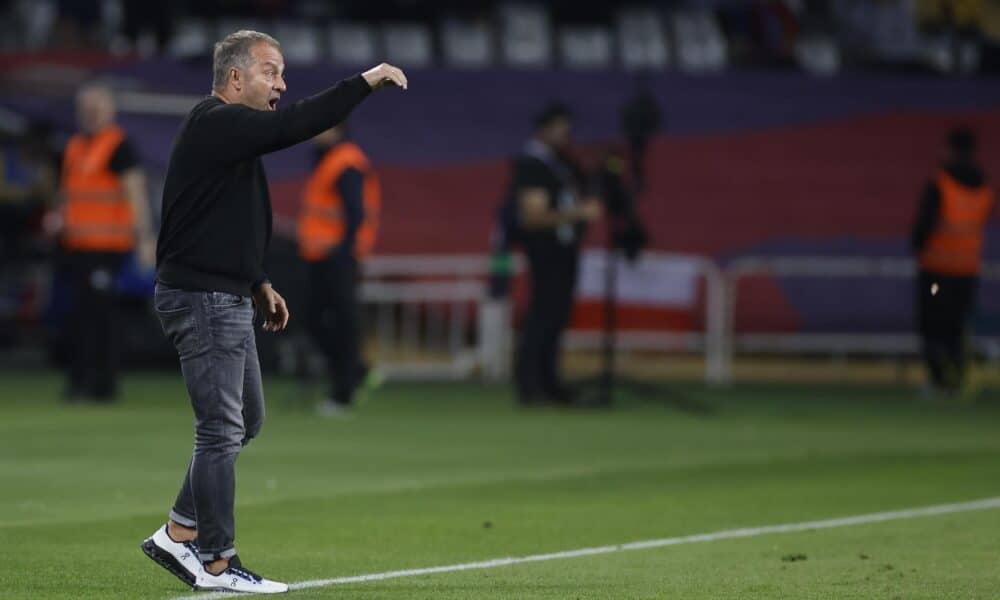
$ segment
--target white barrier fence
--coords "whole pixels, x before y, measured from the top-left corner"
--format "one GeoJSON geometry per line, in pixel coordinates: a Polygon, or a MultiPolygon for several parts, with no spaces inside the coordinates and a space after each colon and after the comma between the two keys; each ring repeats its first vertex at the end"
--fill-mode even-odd
{"type": "MultiPolygon", "coordinates": [[[[805,256],[801,257],[776,257],[745,257],[728,264],[724,271],[725,282],[724,317],[726,322],[723,328],[721,377],[717,379],[707,378],[710,383],[728,383],[732,377],[732,359],[736,352],[768,353],[777,354],[813,353],[885,355],[913,354],[919,352],[919,339],[915,334],[846,332],[840,333],[760,333],[736,334],[734,321],[740,281],[756,276],[785,277],[914,279],[918,271],[914,260],[899,258],[842,257],[805,256]]],[[[1000,339],[988,337],[977,337],[972,341],[980,349],[995,355],[1000,339]]],[[[982,281],[1000,281],[1000,264],[984,264],[981,275],[982,281]]]]}
{"type": "Polygon", "coordinates": [[[482,367],[482,346],[492,337],[479,334],[471,325],[478,320],[469,316],[486,301],[487,257],[479,255],[408,255],[404,256],[376,256],[366,261],[360,293],[362,302],[374,307],[375,318],[373,324],[379,354],[378,367],[387,377],[451,379],[467,378],[482,367]]]}
{"type": "MultiPolygon", "coordinates": [[[[366,262],[361,290],[362,302],[374,306],[376,316],[372,324],[379,351],[379,368],[389,377],[420,378],[465,378],[477,372],[489,379],[502,379],[509,376],[513,346],[512,311],[508,302],[490,300],[487,293],[489,257],[484,255],[409,255],[405,256],[375,256],[366,262]],[[435,328],[435,322],[448,324],[435,328]]],[[[719,268],[710,260],[696,255],[649,253],[656,260],[673,261],[693,268],[705,286],[706,332],[631,331],[620,334],[619,344],[623,349],[679,350],[706,353],[706,378],[716,380],[723,376],[721,362],[723,281],[719,268]]],[[[569,332],[566,345],[571,348],[597,348],[601,342],[601,332],[569,332]]],[[[515,257],[512,276],[524,270],[523,261],[515,257]]]]}
{"type": "MultiPolygon", "coordinates": [[[[409,255],[372,257],[365,265],[365,280],[361,288],[362,302],[375,306],[374,330],[379,349],[379,366],[390,377],[421,378],[466,378],[478,373],[488,378],[503,378],[509,375],[513,336],[510,303],[490,300],[487,293],[489,257],[484,255],[409,255]]],[[[722,267],[707,257],[686,254],[647,253],[651,259],[681,263],[703,283],[704,331],[627,331],[619,333],[618,346],[625,350],[676,350],[704,354],[704,379],[712,385],[731,382],[733,355],[738,352],[785,354],[810,353],[889,355],[913,354],[919,350],[918,338],[912,334],[856,333],[736,333],[734,323],[741,281],[753,277],[878,278],[912,279],[917,272],[912,260],[896,258],[785,257],[745,257],[722,267]]],[[[600,332],[572,331],[567,335],[567,347],[578,349],[599,348],[602,338],[600,332]]],[[[1000,338],[976,338],[977,345],[993,354],[1000,350],[1000,338]]],[[[1000,281],[1000,264],[985,265],[982,276],[985,281],[1000,281]]],[[[523,270],[523,262],[514,260],[514,275],[523,270]]]]}

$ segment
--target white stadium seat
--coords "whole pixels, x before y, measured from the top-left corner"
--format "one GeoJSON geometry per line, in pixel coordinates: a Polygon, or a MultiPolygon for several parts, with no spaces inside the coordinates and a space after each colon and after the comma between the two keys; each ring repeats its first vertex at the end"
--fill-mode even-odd
{"type": "Polygon", "coordinates": [[[613,46],[610,33],[607,29],[600,27],[565,27],[560,31],[559,40],[561,57],[565,65],[572,68],[606,68],[610,66],[612,61],[613,46]]]}
{"type": "Polygon", "coordinates": [[[481,68],[492,64],[494,60],[494,32],[490,27],[484,24],[456,19],[446,19],[441,25],[441,37],[444,62],[451,66],[466,68],[481,68]]]}
{"type": "Polygon", "coordinates": [[[674,15],[672,21],[673,33],[677,48],[676,61],[681,70],[692,72],[710,72],[722,70],[728,64],[728,44],[720,28],[712,15],[706,12],[679,12],[674,15]]]}
{"type": "Polygon", "coordinates": [[[513,66],[528,67],[545,67],[551,62],[552,48],[551,31],[548,14],[542,7],[531,5],[506,4],[501,6],[499,12],[502,36],[501,45],[505,62],[513,66]]]}
{"type": "Polygon", "coordinates": [[[617,38],[621,63],[627,69],[663,69],[668,66],[670,58],[668,40],[665,34],[662,21],[657,11],[646,8],[638,8],[622,11],[617,17],[617,38]]]}
{"type": "Polygon", "coordinates": [[[834,36],[819,34],[808,34],[800,37],[795,43],[794,54],[799,65],[808,72],[818,75],[829,76],[837,74],[840,70],[842,62],[840,49],[834,36]]]}
{"type": "Polygon", "coordinates": [[[216,40],[214,33],[206,21],[197,19],[186,19],[179,22],[168,45],[168,52],[171,56],[182,58],[210,54],[216,40]]]}
{"type": "Polygon", "coordinates": [[[333,62],[344,65],[353,66],[362,66],[374,64],[378,55],[377,50],[377,41],[371,27],[358,23],[341,22],[332,24],[328,30],[330,57],[333,62]]]}
{"type": "Polygon", "coordinates": [[[320,34],[317,28],[307,22],[299,21],[280,21],[275,24],[273,34],[280,42],[282,46],[282,52],[286,62],[290,64],[309,64],[319,62],[322,57],[320,34]]]}
{"type": "Polygon", "coordinates": [[[386,57],[389,62],[405,67],[425,67],[430,65],[434,59],[432,37],[429,28],[424,25],[416,23],[400,23],[385,26],[382,31],[386,57]]]}

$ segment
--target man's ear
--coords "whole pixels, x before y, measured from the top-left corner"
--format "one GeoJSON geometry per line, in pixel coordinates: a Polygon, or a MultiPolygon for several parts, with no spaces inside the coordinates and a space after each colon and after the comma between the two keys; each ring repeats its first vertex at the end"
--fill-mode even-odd
{"type": "Polygon", "coordinates": [[[230,69],[230,79],[233,83],[234,88],[238,91],[240,91],[242,86],[240,79],[240,71],[236,67],[230,69]]]}

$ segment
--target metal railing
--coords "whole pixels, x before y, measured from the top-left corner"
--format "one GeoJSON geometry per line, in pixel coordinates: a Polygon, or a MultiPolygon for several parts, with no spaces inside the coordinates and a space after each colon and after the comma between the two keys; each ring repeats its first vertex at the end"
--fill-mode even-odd
{"type": "MultiPolygon", "coordinates": [[[[376,306],[375,335],[380,351],[380,366],[390,376],[463,378],[478,373],[497,379],[508,375],[511,334],[510,306],[500,306],[487,298],[486,281],[490,259],[485,255],[408,255],[374,257],[365,264],[365,280],[361,287],[362,301],[376,306]],[[439,357],[428,362],[427,355],[439,357]]],[[[912,279],[917,271],[913,260],[901,258],[831,257],[817,256],[795,257],[744,257],[723,267],[707,257],[687,254],[649,253],[654,259],[684,261],[704,283],[704,331],[628,331],[619,333],[618,344],[624,350],[678,350],[704,354],[704,380],[711,385],[731,382],[733,358],[737,352],[785,354],[804,353],[850,353],[876,355],[914,354],[919,348],[918,336],[909,333],[821,332],[766,332],[738,333],[734,326],[741,281],[751,277],[881,278],[912,279]]],[[[572,331],[567,334],[567,347],[580,349],[601,347],[600,331],[572,331]]],[[[983,267],[982,279],[1000,282],[1000,264],[988,264],[983,267]]],[[[975,341],[983,348],[1000,349],[1000,338],[980,337],[975,341]]],[[[523,260],[517,259],[514,274],[523,271],[523,260]]]]}
{"type": "MultiPolygon", "coordinates": [[[[485,281],[489,274],[489,258],[484,255],[406,255],[371,257],[364,266],[365,280],[361,288],[362,302],[375,306],[374,337],[378,344],[380,368],[389,376],[414,377],[466,377],[477,371],[490,378],[499,379],[508,376],[512,338],[511,308],[487,299],[485,281]],[[427,309],[436,305],[448,314],[439,318],[448,324],[435,329],[432,314],[427,309]],[[466,317],[470,303],[475,305],[476,327],[470,327],[466,317]],[[444,335],[446,345],[435,339],[444,335]],[[437,360],[427,360],[427,356],[436,356],[437,360]]],[[[626,349],[680,350],[703,353],[705,357],[705,376],[708,381],[718,381],[725,375],[722,349],[724,318],[724,279],[719,267],[710,259],[696,255],[664,253],[648,253],[651,258],[688,263],[705,283],[705,332],[630,331],[619,334],[619,346],[626,349]]],[[[601,343],[601,332],[569,332],[567,346],[573,348],[599,348],[601,343]]],[[[515,256],[513,276],[524,270],[523,260],[515,256]]]]}
{"type": "Polygon", "coordinates": [[[485,298],[486,292],[484,279],[488,265],[487,257],[479,255],[409,255],[405,256],[375,256],[365,262],[360,294],[362,303],[374,306],[375,318],[373,324],[379,368],[387,377],[454,379],[470,377],[480,365],[480,350],[476,343],[477,334],[468,315],[470,305],[478,308],[485,298]]]}
{"type": "MultiPolygon", "coordinates": [[[[719,359],[721,366],[714,376],[706,379],[709,383],[724,384],[732,381],[732,362],[736,351],[783,354],[820,352],[883,355],[916,353],[919,349],[919,339],[915,334],[850,332],[836,333],[735,333],[735,318],[739,284],[744,279],[757,276],[788,277],[847,278],[863,277],[901,279],[913,279],[917,273],[916,263],[913,259],[890,257],[870,257],[782,256],[764,257],[742,257],[728,264],[724,270],[724,297],[722,303],[723,337],[719,345],[721,352],[719,359]]],[[[980,277],[987,281],[1000,281],[1000,264],[984,264],[980,277]]],[[[995,348],[1000,340],[988,337],[978,337],[975,341],[980,347],[995,348]]]]}

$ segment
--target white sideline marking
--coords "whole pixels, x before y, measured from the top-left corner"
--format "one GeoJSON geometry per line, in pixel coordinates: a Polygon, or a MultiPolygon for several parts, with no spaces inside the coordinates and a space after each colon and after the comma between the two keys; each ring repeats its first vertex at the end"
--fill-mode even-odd
{"type": "MultiPolygon", "coordinates": [[[[826,529],[856,525],[996,508],[1000,508],[1000,497],[992,497],[979,500],[865,514],[836,518],[804,522],[734,529],[684,536],[649,540],[518,557],[499,558],[485,561],[348,576],[328,579],[309,580],[290,584],[291,591],[342,584],[359,583],[448,572],[485,569],[504,566],[663,547],[691,543],[751,537],[775,533],[784,533],[820,529],[826,529]]],[[[178,597],[174,600],[207,600],[217,598],[234,598],[233,593],[213,592],[178,597]]]]}

